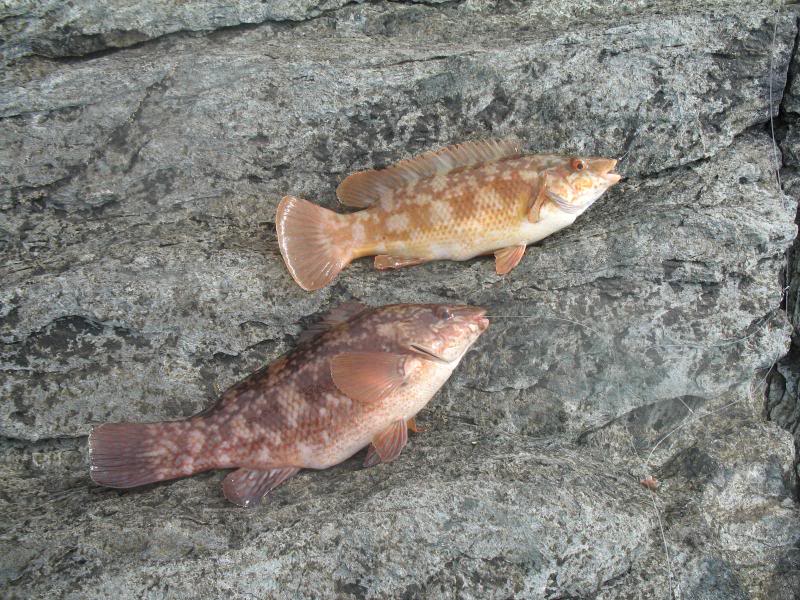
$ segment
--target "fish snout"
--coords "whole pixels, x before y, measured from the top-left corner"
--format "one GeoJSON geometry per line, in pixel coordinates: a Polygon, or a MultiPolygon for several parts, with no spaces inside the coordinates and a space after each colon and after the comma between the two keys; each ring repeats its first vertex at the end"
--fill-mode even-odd
{"type": "Polygon", "coordinates": [[[622,177],[620,174],[611,172],[615,169],[618,162],[616,159],[593,159],[591,166],[592,171],[607,181],[611,185],[618,183],[622,177]]]}
{"type": "Polygon", "coordinates": [[[464,306],[458,309],[459,316],[463,317],[468,322],[477,326],[479,331],[482,332],[488,327],[489,321],[486,316],[486,309],[481,307],[464,306]]]}

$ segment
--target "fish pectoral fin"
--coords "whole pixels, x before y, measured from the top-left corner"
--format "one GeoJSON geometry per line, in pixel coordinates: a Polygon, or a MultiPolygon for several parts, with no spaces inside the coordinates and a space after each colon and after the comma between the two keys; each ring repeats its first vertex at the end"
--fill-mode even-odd
{"type": "Polygon", "coordinates": [[[240,468],[227,475],[223,482],[223,493],[228,500],[243,507],[254,507],[258,505],[264,496],[301,470],[293,467],[287,467],[261,471],[244,468],[240,468]]]}
{"type": "Polygon", "coordinates": [[[496,272],[498,275],[502,275],[506,274],[515,268],[521,260],[525,252],[526,248],[526,244],[519,244],[519,245],[508,247],[495,251],[496,267],[496,272]]]}
{"type": "Polygon", "coordinates": [[[394,257],[389,255],[376,255],[374,261],[374,267],[379,270],[385,270],[417,265],[427,262],[426,259],[394,257]]]}
{"type": "Polygon", "coordinates": [[[390,394],[406,383],[411,373],[422,360],[408,355],[376,352],[377,353],[342,353],[332,358],[330,362],[331,376],[336,387],[345,395],[358,402],[373,402],[378,401],[390,394]]]}
{"type": "Polygon", "coordinates": [[[388,463],[398,457],[408,440],[408,427],[405,420],[399,419],[382,432],[375,437],[369,447],[364,463],[364,467],[371,467],[381,463],[388,463]]]}

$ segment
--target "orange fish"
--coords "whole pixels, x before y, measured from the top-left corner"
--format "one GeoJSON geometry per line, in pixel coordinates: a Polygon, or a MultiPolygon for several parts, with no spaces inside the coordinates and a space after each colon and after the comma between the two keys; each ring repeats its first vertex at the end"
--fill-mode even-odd
{"type": "Polygon", "coordinates": [[[321,322],[303,334],[296,349],[228,389],[211,409],[185,420],[144,424],[108,423],[95,427],[89,436],[90,477],[101,486],[128,488],[220,468],[237,468],[224,479],[223,492],[230,501],[243,506],[258,504],[263,496],[303,468],[324,469],[337,464],[369,445],[365,461],[367,467],[394,460],[406,444],[408,428],[416,431],[414,418],[449,377],[469,348],[489,325],[483,309],[467,306],[398,304],[373,309],[358,303],[347,303],[330,312],[321,322]]]}
{"type": "Polygon", "coordinates": [[[613,171],[616,159],[569,157],[553,155],[523,155],[516,141],[486,141],[460,144],[424,154],[383,169],[358,172],[347,177],[336,190],[340,203],[365,210],[349,214],[339,214],[295,197],[285,196],[277,208],[276,225],[280,251],[293,278],[305,290],[319,289],[330,283],[347,264],[358,257],[374,255],[376,269],[398,268],[440,259],[465,260],[480,255],[495,253],[497,274],[506,274],[519,263],[528,244],[533,243],[569,225],[621,177],[613,171]]]}

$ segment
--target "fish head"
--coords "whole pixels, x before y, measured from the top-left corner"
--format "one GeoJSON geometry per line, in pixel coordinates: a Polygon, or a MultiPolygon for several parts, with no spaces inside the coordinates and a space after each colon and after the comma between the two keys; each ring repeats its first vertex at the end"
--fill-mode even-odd
{"type": "Polygon", "coordinates": [[[606,190],[620,181],[621,176],[613,171],[617,164],[617,160],[592,157],[565,157],[561,162],[545,171],[545,184],[547,196],[557,204],[565,212],[577,214],[582,212],[594,203],[606,190]]]}
{"type": "Polygon", "coordinates": [[[403,321],[398,324],[398,342],[403,346],[427,359],[448,363],[459,360],[489,325],[484,308],[462,305],[431,304],[429,305],[418,305],[404,316],[403,321]]]}

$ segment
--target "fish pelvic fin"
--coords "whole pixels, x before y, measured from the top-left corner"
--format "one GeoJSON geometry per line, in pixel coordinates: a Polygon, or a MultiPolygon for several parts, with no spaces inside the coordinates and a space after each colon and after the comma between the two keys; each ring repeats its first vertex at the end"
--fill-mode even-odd
{"type": "Polygon", "coordinates": [[[302,199],[290,196],[283,198],[277,209],[276,224],[279,248],[288,270],[295,281],[305,290],[310,291],[320,289],[330,283],[353,258],[352,249],[352,237],[345,221],[346,217],[302,199]]]}
{"type": "Polygon", "coordinates": [[[190,475],[211,468],[203,461],[198,461],[188,450],[188,444],[184,442],[186,429],[183,422],[143,423],[107,423],[94,427],[89,437],[90,478],[98,485],[115,488],[129,488],[190,475]]]}

